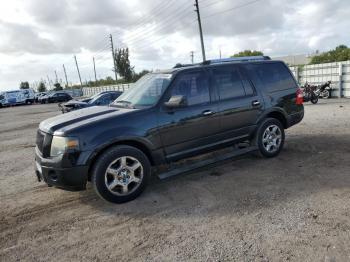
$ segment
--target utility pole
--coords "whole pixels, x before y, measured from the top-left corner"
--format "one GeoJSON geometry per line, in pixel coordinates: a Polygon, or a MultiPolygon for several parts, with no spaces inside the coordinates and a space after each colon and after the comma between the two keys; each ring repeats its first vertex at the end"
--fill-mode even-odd
{"type": "Polygon", "coordinates": [[[63,68],[66,82],[66,86],[68,87],[69,86],[68,81],[66,70],[65,66],[63,63],[63,68]]]}
{"type": "Polygon", "coordinates": [[[201,44],[202,54],[203,62],[207,61],[206,60],[205,47],[204,45],[203,34],[201,22],[200,12],[199,7],[198,0],[195,0],[195,4],[194,5],[196,8],[197,17],[198,19],[199,29],[201,44]]]}
{"type": "Polygon", "coordinates": [[[50,89],[52,88],[50,79],[48,75],[47,76],[48,82],[50,89]]]}
{"type": "Polygon", "coordinates": [[[74,57],[77,69],[77,71],[78,73],[81,86],[82,87],[83,86],[80,73],[78,64],[77,60],[76,55],[74,57]]]}
{"type": "Polygon", "coordinates": [[[220,48],[220,59],[222,59],[222,53],[220,48]]]}
{"type": "Polygon", "coordinates": [[[111,44],[112,54],[114,66],[114,68],[116,82],[118,78],[117,77],[117,67],[115,59],[115,52],[114,47],[113,38],[112,34],[110,34],[110,38],[111,44]]]}
{"type": "Polygon", "coordinates": [[[58,83],[58,78],[56,70],[53,72],[55,72],[56,80],[55,84],[56,83],[58,83]]]}
{"type": "Polygon", "coordinates": [[[93,61],[94,71],[95,81],[97,85],[97,81],[96,70],[95,59],[93,56],[93,61]]]}
{"type": "Polygon", "coordinates": [[[191,51],[190,54],[191,59],[191,63],[194,64],[194,51],[191,51]]]}

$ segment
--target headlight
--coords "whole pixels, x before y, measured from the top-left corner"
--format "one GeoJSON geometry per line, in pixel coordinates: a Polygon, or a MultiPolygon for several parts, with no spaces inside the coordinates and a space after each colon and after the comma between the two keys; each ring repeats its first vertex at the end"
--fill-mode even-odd
{"type": "Polygon", "coordinates": [[[52,157],[61,155],[69,151],[78,151],[79,149],[79,142],[77,138],[65,137],[53,136],[52,142],[51,145],[50,156],[52,157]]]}

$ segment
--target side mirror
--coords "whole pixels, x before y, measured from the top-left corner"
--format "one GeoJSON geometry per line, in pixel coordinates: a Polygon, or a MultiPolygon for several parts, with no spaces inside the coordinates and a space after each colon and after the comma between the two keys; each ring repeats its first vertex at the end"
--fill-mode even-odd
{"type": "Polygon", "coordinates": [[[169,108],[177,108],[186,107],[187,105],[187,101],[186,97],[181,95],[176,95],[178,96],[172,96],[169,100],[168,102],[165,102],[165,106],[169,108]]]}

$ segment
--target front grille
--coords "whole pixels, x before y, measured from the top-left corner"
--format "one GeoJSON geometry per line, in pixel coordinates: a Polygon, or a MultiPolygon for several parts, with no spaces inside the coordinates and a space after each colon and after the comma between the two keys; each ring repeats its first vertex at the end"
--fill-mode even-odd
{"type": "Polygon", "coordinates": [[[52,135],[45,133],[40,130],[38,130],[37,133],[36,144],[40,152],[42,153],[43,157],[49,157],[50,153],[52,139],[52,135]]]}
{"type": "Polygon", "coordinates": [[[43,148],[44,142],[45,134],[43,133],[39,130],[37,131],[36,144],[40,152],[43,152],[43,148]]]}

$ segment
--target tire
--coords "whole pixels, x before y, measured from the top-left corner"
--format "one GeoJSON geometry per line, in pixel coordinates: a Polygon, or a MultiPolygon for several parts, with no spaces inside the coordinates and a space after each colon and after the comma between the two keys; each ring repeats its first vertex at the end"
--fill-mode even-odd
{"type": "Polygon", "coordinates": [[[268,118],[263,120],[256,131],[254,139],[252,144],[258,147],[258,153],[262,156],[268,158],[276,157],[280,152],[283,148],[285,139],[285,135],[284,128],[281,122],[274,118],[268,118]],[[268,145],[272,145],[274,142],[276,146],[271,146],[270,151],[268,145]],[[270,132],[273,137],[269,137],[268,129],[270,132]],[[276,129],[276,134],[271,133],[276,129]]]}
{"type": "Polygon", "coordinates": [[[319,97],[315,96],[311,98],[311,103],[313,104],[317,104],[318,102],[318,98],[319,97]]]}
{"type": "Polygon", "coordinates": [[[330,92],[327,90],[326,89],[323,93],[323,98],[328,99],[330,98],[330,92]]]}
{"type": "Polygon", "coordinates": [[[136,198],[144,191],[151,173],[151,166],[148,158],[143,152],[136,148],[129,146],[121,145],[123,146],[115,146],[108,150],[99,157],[92,168],[92,177],[91,179],[94,190],[100,197],[110,202],[119,204],[134,200],[136,198]],[[109,185],[110,189],[106,186],[109,185]]]}

